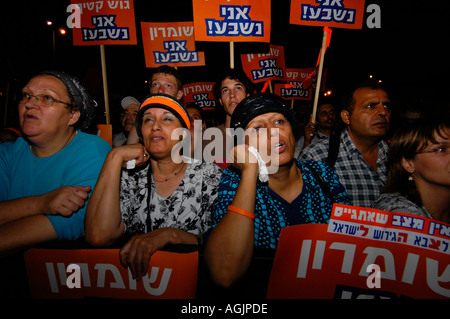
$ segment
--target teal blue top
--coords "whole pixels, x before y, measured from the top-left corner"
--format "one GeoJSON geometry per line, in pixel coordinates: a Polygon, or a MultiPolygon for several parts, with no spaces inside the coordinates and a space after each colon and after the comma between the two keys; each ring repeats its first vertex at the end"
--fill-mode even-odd
{"type": "MultiPolygon", "coordinates": [[[[295,159],[295,163],[299,167],[302,174],[303,182],[303,186],[302,191],[297,198],[290,203],[285,200],[266,185],[257,181],[257,185],[255,209],[255,247],[270,249],[275,249],[278,243],[280,232],[283,227],[299,224],[310,223],[328,223],[332,208],[333,202],[347,204],[351,204],[343,186],[339,182],[337,175],[332,169],[322,162],[309,161],[301,162],[295,159]],[[328,185],[332,198],[327,197],[309,168],[312,167],[322,178],[324,182],[328,185]]],[[[225,214],[234,197],[241,178],[240,172],[233,167],[229,167],[223,172],[219,186],[218,203],[213,213],[213,228],[218,223],[225,214]]]]}
{"type": "MultiPolygon", "coordinates": [[[[78,133],[70,143],[61,150],[48,157],[36,157],[31,151],[30,146],[23,138],[19,138],[13,143],[6,143],[0,144],[0,201],[10,200],[28,196],[42,195],[62,186],[91,186],[91,194],[95,185],[104,161],[111,148],[107,142],[97,136],[78,131],[78,133]]],[[[47,215],[59,238],[74,240],[84,235],[84,219],[87,203],[69,217],[65,217],[58,215],[47,215]]]]}

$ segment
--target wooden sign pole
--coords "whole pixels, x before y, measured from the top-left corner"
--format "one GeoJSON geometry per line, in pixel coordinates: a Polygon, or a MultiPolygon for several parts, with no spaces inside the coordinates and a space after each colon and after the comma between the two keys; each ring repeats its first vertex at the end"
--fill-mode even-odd
{"type": "Polygon", "coordinates": [[[105,52],[104,45],[100,45],[101,60],[102,72],[103,85],[104,97],[106,116],[106,124],[110,124],[110,119],[109,100],[108,93],[107,74],[106,69],[105,52]]]}
{"type": "Polygon", "coordinates": [[[234,69],[234,42],[230,42],[230,68],[233,69],[234,69]]]}

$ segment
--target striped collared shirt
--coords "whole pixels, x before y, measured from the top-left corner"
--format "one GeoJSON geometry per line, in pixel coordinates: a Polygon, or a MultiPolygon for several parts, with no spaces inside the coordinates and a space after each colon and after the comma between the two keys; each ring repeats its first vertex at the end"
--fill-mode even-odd
{"type": "MultiPolygon", "coordinates": [[[[378,148],[377,171],[375,172],[363,158],[362,152],[357,148],[346,129],[341,132],[339,152],[334,168],[339,178],[340,183],[345,187],[347,193],[354,206],[371,207],[372,203],[379,197],[381,188],[385,185],[387,176],[387,170],[386,165],[388,146],[383,140],[378,143],[378,148]]],[[[329,138],[312,144],[307,147],[300,153],[299,158],[301,161],[306,160],[312,160],[325,162],[328,155],[329,143],[329,138]]]]}

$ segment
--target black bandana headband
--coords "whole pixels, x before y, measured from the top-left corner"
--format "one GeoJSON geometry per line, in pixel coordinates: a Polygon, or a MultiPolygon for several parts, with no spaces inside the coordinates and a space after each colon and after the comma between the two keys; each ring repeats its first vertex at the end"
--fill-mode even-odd
{"type": "Polygon", "coordinates": [[[80,112],[80,120],[74,125],[82,131],[92,133],[95,128],[95,119],[97,103],[80,83],[78,79],[62,71],[48,70],[49,71],[44,71],[40,74],[45,74],[53,76],[57,78],[63,82],[67,88],[71,99],[74,101],[74,105],[80,112]]]}

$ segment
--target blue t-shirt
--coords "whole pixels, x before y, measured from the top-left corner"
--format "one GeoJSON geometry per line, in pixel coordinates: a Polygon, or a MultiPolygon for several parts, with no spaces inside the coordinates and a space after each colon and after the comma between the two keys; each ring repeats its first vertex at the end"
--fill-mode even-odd
{"type": "MultiPolygon", "coordinates": [[[[332,208],[333,202],[347,204],[351,204],[343,186],[339,182],[337,175],[332,169],[322,162],[308,161],[306,162],[317,171],[327,184],[332,195],[332,199],[327,197],[308,166],[303,162],[295,160],[296,165],[300,168],[303,180],[303,186],[301,194],[290,203],[289,203],[266,185],[257,181],[256,199],[255,208],[255,247],[264,248],[275,249],[279,239],[281,228],[298,224],[311,223],[328,223],[332,208]]],[[[213,212],[213,228],[221,220],[235,196],[241,177],[238,171],[233,168],[228,168],[223,172],[219,186],[218,201],[216,208],[213,212]]]]}
{"type": "MultiPolygon", "coordinates": [[[[0,144],[0,201],[9,200],[29,196],[42,195],[62,186],[90,186],[92,193],[104,161],[111,148],[107,142],[97,136],[78,131],[78,133],[70,143],[57,153],[47,157],[36,157],[31,151],[30,146],[23,138],[19,138],[13,143],[6,143],[0,144]]],[[[87,203],[69,217],[58,215],[47,215],[59,238],[74,240],[84,235],[84,219],[87,203]]]]}

